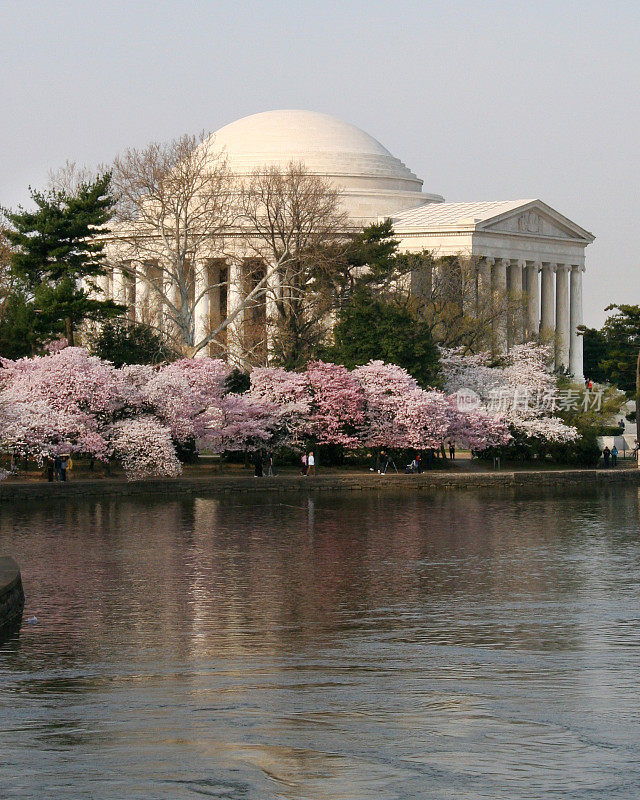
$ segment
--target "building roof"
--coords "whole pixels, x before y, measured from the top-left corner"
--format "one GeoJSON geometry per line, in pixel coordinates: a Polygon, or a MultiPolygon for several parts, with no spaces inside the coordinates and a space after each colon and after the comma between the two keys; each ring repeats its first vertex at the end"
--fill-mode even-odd
{"type": "Polygon", "coordinates": [[[444,203],[432,203],[395,214],[392,218],[395,226],[403,228],[414,227],[425,228],[441,226],[472,225],[495,217],[525,205],[532,204],[535,200],[514,200],[510,201],[491,201],[444,203]]]}
{"type": "Polygon", "coordinates": [[[363,217],[373,221],[381,214],[389,214],[427,202],[443,200],[441,195],[422,193],[423,181],[377,140],[356,126],[326,114],[311,111],[286,109],[262,112],[239,119],[217,130],[212,136],[213,152],[224,152],[231,172],[236,175],[248,175],[266,168],[286,169],[291,163],[302,164],[308,172],[328,180],[340,191],[344,207],[354,219],[363,217]]]}
{"type": "Polygon", "coordinates": [[[431,203],[399,212],[391,216],[395,232],[400,234],[467,232],[494,232],[502,234],[568,238],[590,242],[596,237],[537,198],[524,200],[445,203],[431,203]]]}
{"type": "Polygon", "coordinates": [[[213,134],[216,149],[225,151],[233,172],[249,172],[266,165],[287,166],[292,161],[302,161],[309,171],[324,174],[377,175],[407,181],[415,191],[420,191],[422,181],[398,159],[393,156],[380,142],[356,126],[326,114],[303,110],[276,110],[254,114],[235,121],[221,128],[213,134]]]}

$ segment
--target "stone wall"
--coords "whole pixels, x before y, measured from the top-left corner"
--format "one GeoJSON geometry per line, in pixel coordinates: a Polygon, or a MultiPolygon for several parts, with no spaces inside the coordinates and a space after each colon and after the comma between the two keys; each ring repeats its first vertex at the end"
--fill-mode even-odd
{"type": "Polygon", "coordinates": [[[286,475],[270,478],[256,478],[249,476],[186,476],[175,479],[152,479],[130,483],[124,479],[76,480],[65,483],[15,483],[7,482],[0,484],[0,501],[31,501],[85,496],[90,497],[150,495],[158,496],[206,492],[226,493],[251,492],[278,492],[302,490],[369,490],[392,489],[416,490],[437,489],[462,489],[486,487],[575,488],[585,489],[623,484],[640,485],[640,470],[634,469],[605,470],[557,470],[480,472],[476,473],[426,472],[418,475],[394,474],[381,475],[333,472],[316,476],[286,475]]]}
{"type": "Polygon", "coordinates": [[[11,557],[0,557],[0,638],[12,631],[20,627],[25,600],[20,571],[16,562],[11,557]]]}

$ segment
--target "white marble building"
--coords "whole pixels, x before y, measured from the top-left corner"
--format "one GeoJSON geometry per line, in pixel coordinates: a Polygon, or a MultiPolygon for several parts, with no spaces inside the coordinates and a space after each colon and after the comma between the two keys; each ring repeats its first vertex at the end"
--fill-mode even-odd
{"type": "MultiPolygon", "coordinates": [[[[233,175],[245,176],[264,166],[286,166],[293,162],[302,162],[308,171],[329,180],[340,190],[343,207],[355,225],[363,225],[391,217],[402,250],[417,252],[427,249],[436,256],[469,255],[477,266],[479,283],[499,292],[525,292],[523,331],[534,337],[541,329],[555,337],[558,365],[568,368],[576,378],[582,378],[582,339],[575,330],[582,322],[582,274],[585,268],[585,248],[595,237],[541,201],[529,200],[446,203],[441,195],[423,191],[423,181],[373,137],[354,126],[324,114],[294,109],[254,114],[227,125],[214,134],[215,149],[225,153],[233,175]]],[[[229,270],[226,289],[213,297],[204,294],[195,314],[196,338],[225,313],[230,313],[240,297],[242,276],[229,270]]],[[[117,298],[124,298],[123,278],[114,273],[108,292],[117,298]]],[[[141,285],[139,292],[149,292],[141,285]]]]}

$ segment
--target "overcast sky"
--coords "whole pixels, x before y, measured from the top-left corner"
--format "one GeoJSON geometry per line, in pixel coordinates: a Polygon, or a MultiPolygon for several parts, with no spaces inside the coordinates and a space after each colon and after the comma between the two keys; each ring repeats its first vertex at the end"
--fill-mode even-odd
{"type": "Polygon", "coordinates": [[[640,3],[615,0],[500,2],[329,0],[198,2],[67,0],[2,0],[0,24],[1,103],[0,146],[0,204],[12,206],[28,199],[27,186],[43,187],[49,170],[71,160],[89,164],[110,161],[120,149],[189,132],[215,129],[249,113],[278,108],[301,108],[330,113],[371,133],[424,180],[424,190],[444,195],[448,201],[540,198],[596,235],[596,242],[588,248],[585,282],[585,322],[600,326],[608,302],[640,303],[640,156],[640,3]]]}

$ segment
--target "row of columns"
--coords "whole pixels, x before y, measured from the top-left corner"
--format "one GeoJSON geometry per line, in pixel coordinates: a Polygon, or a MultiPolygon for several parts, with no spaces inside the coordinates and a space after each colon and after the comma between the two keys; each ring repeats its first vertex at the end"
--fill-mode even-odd
{"type": "Polygon", "coordinates": [[[585,269],[581,265],[549,262],[535,262],[502,258],[496,259],[488,257],[481,260],[478,269],[479,285],[484,286],[500,296],[524,297],[524,320],[510,320],[506,317],[496,320],[494,328],[497,347],[503,353],[511,345],[544,333],[554,337],[556,352],[556,366],[567,369],[576,379],[583,380],[583,340],[577,329],[583,323],[582,310],[582,274],[585,269]],[[521,322],[523,326],[523,336],[519,335],[521,322]]]}
{"type": "MultiPolygon", "coordinates": [[[[170,317],[174,316],[167,307],[167,299],[177,310],[182,306],[179,285],[150,264],[137,263],[114,266],[110,273],[101,279],[101,288],[105,296],[128,307],[130,319],[159,326],[166,326],[170,317]],[[152,287],[161,281],[166,300],[152,287]]],[[[234,260],[222,267],[219,262],[206,260],[195,264],[193,278],[193,337],[196,344],[204,340],[219,323],[224,316],[231,315],[239,309],[244,299],[243,268],[242,262],[234,260]],[[225,309],[221,309],[221,284],[227,284],[227,297],[225,309]],[[221,269],[228,269],[228,274],[223,275],[221,269]]],[[[244,324],[244,312],[240,309],[227,329],[227,337],[231,360],[241,360],[242,329],[244,324]]],[[[208,347],[203,347],[195,356],[204,358],[208,353],[208,347]]]]}
{"type": "MultiPolygon", "coordinates": [[[[577,329],[582,323],[582,266],[575,264],[529,261],[501,258],[483,257],[478,263],[478,290],[504,297],[508,295],[525,298],[522,318],[505,315],[495,321],[494,330],[497,349],[503,353],[513,344],[536,337],[540,332],[554,337],[556,351],[556,366],[567,369],[577,380],[583,377],[583,341],[577,329]]],[[[147,266],[137,266],[138,275],[132,280],[125,269],[115,267],[111,276],[103,278],[105,294],[120,303],[129,304],[137,320],[162,324],[161,300],[153,290],[147,266]],[[130,296],[135,290],[135,304],[130,296]]],[[[220,320],[220,287],[208,288],[220,283],[220,275],[213,276],[211,264],[200,262],[194,270],[194,341],[200,343],[220,320]]],[[[226,315],[232,315],[241,307],[244,297],[243,262],[233,259],[228,264],[226,315]]],[[[279,293],[278,276],[273,274],[269,279],[265,299],[267,346],[268,353],[273,339],[277,310],[275,300],[279,293]]],[[[239,363],[242,358],[242,336],[245,313],[240,309],[226,331],[230,361],[239,363]]],[[[165,280],[165,292],[177,308],[181,304],[178,288],[165,280]]],[[[202,356],[207,355],[207,347],[197,353],[202,356]]]]}

